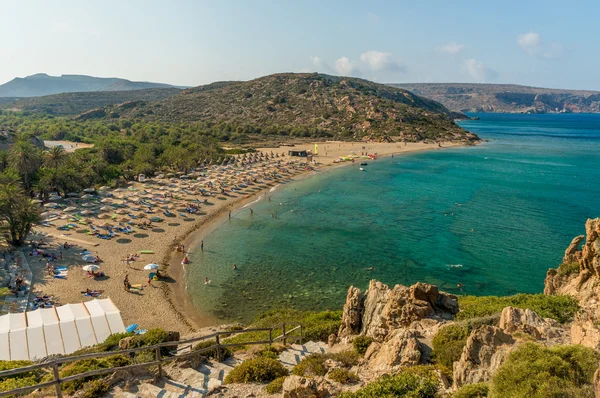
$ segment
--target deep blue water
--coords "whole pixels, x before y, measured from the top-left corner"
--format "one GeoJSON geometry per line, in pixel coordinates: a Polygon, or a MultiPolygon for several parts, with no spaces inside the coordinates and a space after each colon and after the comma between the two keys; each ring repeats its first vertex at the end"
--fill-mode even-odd
{"type": "Polygon", "coordinates": [[[372,277],[389,284],[411,284],[417,281],[433,283],[448,291],[479,295],[501,295],[522,292],[542,292],[545,270],[559,264],[565,249],[574,236],[583,233],[586,219],[600,216],[600,115],[534,115],[478,114],[481,120],[461,122],[463,127],[491,141],[480,146],[416,153],[370,162],[366,172],[359,172],[354,165],[320,173],[309,179],[281,186],[273,193],[271,203],[265,200],[253,205],[254,215],[244,209],[204,239],[206,251],[195,250],[187,273],[188,290],[196,307],[223,320],[248,319],[268,309],[289,306],[308,309],[341,308],[349,284],[365,288],[372,277]],[[456,284],[464,284],[463,292],[457,292],[456,284]],[[213,282],[204,286],[205,276],[213,282]],[[278,218],[273,218],[270,212],[278,212],[278,218]]]}

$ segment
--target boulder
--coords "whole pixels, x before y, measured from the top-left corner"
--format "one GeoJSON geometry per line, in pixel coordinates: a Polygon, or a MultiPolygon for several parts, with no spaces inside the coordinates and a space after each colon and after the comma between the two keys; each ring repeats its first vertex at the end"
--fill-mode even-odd
{"type": "Polygon", "coordinates": [[[310,378],[301,377],[301,376],[292,375],[287,377],[284,381],[283,386],[283,391],[282,398],[316,398],[318,393],[317,383],[314,379],[310,378]]]}
{"type": "Polygon", "coordinates": [[[341,324],[337,335],[341,338],[360,333],[361,329],[365,298],[359,289],[351,286],[348,291],[346,300],[343,311],[341,324]]]}
{"type": "Polygon", "coordinates": [[[555,328],[556,322],[550,319],[545,319],[541,317],[535,312],[529,309],[521,309],[509,306],[504,308],[501,315],[499,327],[507,333],[511,334],[517,332],[522,332],[530,335],[537,339],[548,339],[556,337],[559,335],[558,328],[555,328]]]}
{"type": "Polygon", "coordinates": [[[594,390],[595,396],[596,398],[600,398],[600,366],[595,372],[593,378],[592,383],[594,390]]]}
{"type": "Polygon", "coordinates": [[[600,329],[592,319],[591,319],[584,313],[576,318],[571,325],[571,344],[579,344],[596,350],[600,350],[600,329]]]}
{"type": "Polygon", "coordinates": [[[437,287],[429,284],[421,283],[416,283],[409,288],[402,285],[397,285],[392,289],[378,281],[371,280],[364,304],[364,312],[362,320],[362,334],[372,337],[375,341],[383,342],[391,331],[401,328],[408,328],[413,322],[428,318],[435,317],[441,320],[446,319],[452,319],[452,316],[458,312],[458,304],[456,296],[439,291],[437,287]]]}
{"type": "Polygon", "coordinates": [[[413,366],[421,363],[422,356],[421,345],[414,332],[408,330],[400,329],[396,331],[383,344],[375,343],[371,344],[365,355],[369,368],[374,371],[387,370],[397,366],[413,366]]]}
{"type": "Polygon", "coordinates": [[[485,325],[473,331],[468,338],[459,360],[453,364],[453,389],[456,390],[463,385],[468,384],[483,382],[490,380],[493,374],[505,360],[512,349],[515,342],[512,337],[501,329],[494,326],[485,325]]]}
{"type": "Polygon", "coordinates": [[[323,377],[308,378],[292,375],[285,378],[283,386],[282,398],[326,398],[339,393],[339,389],[337,388],[330,382],[323,377]]]}

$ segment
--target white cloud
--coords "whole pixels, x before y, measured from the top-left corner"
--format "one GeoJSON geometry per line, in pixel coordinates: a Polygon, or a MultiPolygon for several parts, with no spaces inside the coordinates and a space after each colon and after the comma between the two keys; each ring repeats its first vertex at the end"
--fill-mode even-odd
{"type": "Polygon", "coordinates": [[[487,67],[480,61],[473,58],[465,60],[462,66],[463,71],[468,74],[471,79],[476,82],[481,83],[491,80],[495,79],[497,76],[497,72],[487,67]]]}
{"type": "Polygon", "coordinates": [[[438,51],[449,54],[453,55],[458,53],[463,50],[465,46],[463,44],[459,44],[454,42],[452,42],[437,48],[438,51]]]}
{"type": "Polygon", "coordinates": [[[372,50],[364,53],[360,55],[360,61],[373,71],[405,72],[406,68],[397,62],[393,60],[390,53],[372,50]]]}
{"type": "Polygon", "coordinates": [[[536,32],[531,31],[517,36],[517,43],[525,53],[531,56],[548,59],[557,58],[562,53],[562,45],[559,43],[551,43],[549,46],[544,44],[540,35],[536,32]]]}
{"type": "Polygon", "coordinates": [[[352,61],[346,57],[341,57],[335,61],[334,68],[337,73],[341,75],[348,76],[353,75],[357,70],[357,66],[356,62],[352,61]]]}
{"type": "Polygon", "coordinates": [[[313,65],[318,68],[322,67],[322,61],[320,57],[316,56],[310,56],[310,60],[313,65]]]}

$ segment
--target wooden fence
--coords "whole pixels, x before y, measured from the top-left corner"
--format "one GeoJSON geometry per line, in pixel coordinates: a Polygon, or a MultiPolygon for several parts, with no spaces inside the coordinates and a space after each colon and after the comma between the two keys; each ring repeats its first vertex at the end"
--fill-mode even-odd
{"type": "Polygon", "coordinates": [[[61,384],[67,382],[88,377],[112,373],[118,371],[126,371],[138,368],[153,366],[158,366],[158,376],[163,377],[162,367],[164,363],[189,356],[216,350],[217,361],[221,359],[222,349],[249,345],[272,344],[281,340],[285,346],[290,341],[303,340],[303,325],[295,322],[284,322],[269,328],[256,328],[233,331],[219,332],[204,336],[185,340],[159,343],[155,345],[123,350],[85,354],[76,356],[65,356],[51,361],[8,370],[0,371],[0,380],[6,377],[35,371],[46,368],[52,368],[53,380],[30,386],[0,392],[0,397],[22,394],[37,389],[55,386],[57,397],[62,398],[61,384]],[[154,350],[154,360],[147,362],[118,367],[108,368],[95,370],[60,378],[59,371],[60,365],[86,359],[94,359],[118,355],[133,355],[138,352],[154,350]],[[226,337],[249,332],[269,332],[269,338],[265,340],[259,340],[236,343],[227,343],[226,337]],[[195,350],[191,349],[194,342],[215,339],[215,343],[204,348],[195,350]],[[184,345],[184,349],[177,349],[174,355],[163,357],[161,353],[161,348],[173,348],[184,345]],[[273,338],[273,333],[279,331],[280,328],[283,333],[273,338]],[[190,351],[181,354],[177,352],[190,347],[190,351]],[[295,326],[288,330],[288,326],[295,326]]]}

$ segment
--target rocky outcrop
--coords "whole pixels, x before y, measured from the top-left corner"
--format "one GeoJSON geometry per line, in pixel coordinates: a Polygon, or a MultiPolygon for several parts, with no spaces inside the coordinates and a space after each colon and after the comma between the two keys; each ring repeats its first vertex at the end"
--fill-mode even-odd
{"type": "Polygon", "coordinates": [[[600,351],[600,328],[585,312],[578,315],[571,325],[571,344],[580,344],[600,351]]]}
{"type": "Polygon", "coordinates": [[[283,384],[283,389],[282,398],[326,398],[339,393],[339,389],[334,386],[323,377],[309,378],[293,375],[286,377],[286,378],[283,384]]]}
{"type": "Polygon", "coordinates": [[[358,288],[351,286],[348,291],[346,301],[344,306],[341,324],[338,333],[338,337],[341,338],[360,333],[362,324],[362,318],[364,306],[364,296],[358,288]]]}
{"type": "Polygon", "coordinates": [[[460,358],[453,366],[453,389],[457,389],[463,385],[488,381],[494,373],[504,361],[511,350],[515,341],[511,336],[498,327],[485,325],[472,332],[467,341],[460,358]]]}
{"type": "Polygon", "coordinates": [[[365,358],[368,362],[368,366],[375,371],[385,370],[389,371],[398,366],[412,366],[420,364],[422,359],[422,354],[421,345],[414,332],[402,329],[399,329],[383,343],[373,343],[369,348],[365,354],[365,358]]]}
{"type": "Polygon", "coordinates": [[[370,337],[379,342],[383,342],[392,330],[409,327],[411,323],[425,318],[450,319],[458,312],[458,304],[456,296],[439,291],[437,287],[429,284],[417,283],[409,287],[397,285],[391,290],[387,285],[375,280],[371,280],[364,304],[364,312],[362,318],[362,328],[361,333],[370,337]]]}
{"type": "Polygon", "coordinates": [[[546,276],[544,293],[549,295],[568,294],[574,296],[583,308],[593,320],[600,320],[600,279],[600,218],[595,219],[588,219],[586,223],[586,235],[575,237],[565,252],[562,265],[557,269],[550,269],[546,276]]]}
{"type": "Polygon", "coordinates": [[[521,309],[509,306],[504,308],[501,314],[499,325],[500,328],[507,333],[512,334],[516,332],[520,332],[525,333],[537,339],[552,339],[562,336],[562,329],[553,319],[544,319],[535,312],[529,309],[521,309]]]}

